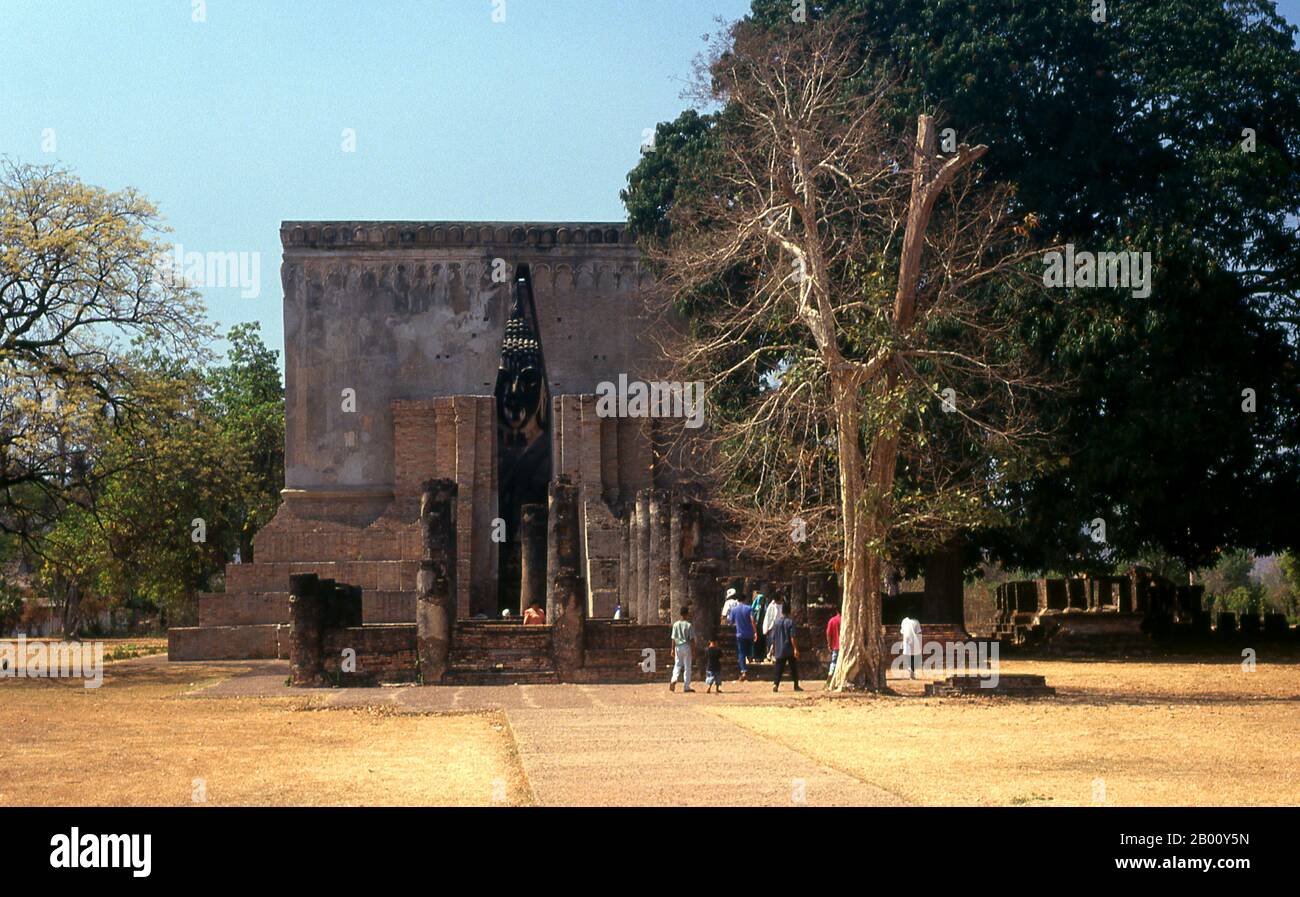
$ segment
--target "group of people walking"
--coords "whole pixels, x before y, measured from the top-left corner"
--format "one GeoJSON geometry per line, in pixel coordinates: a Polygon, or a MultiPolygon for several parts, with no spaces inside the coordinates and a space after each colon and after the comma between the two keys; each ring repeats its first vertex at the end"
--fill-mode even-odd
{"type": "MultiPolygon", "coordinates": [[[[729,588],[721,611],[720,624],[734,627],[740,681],[749,681],[749,666],[761,656],[774,663],[773,692],[778,691],[787,667],[795,691],[802,691],[798,674],[799,647],[796,640],[794,619],[787,613],[783,596],[775,596],[769,601],[761,591],[755,590],[749,603],[742,599],[735,588],[729,588]]],[[[683,681],[683,692],[691,692],[691,673],[695,635],[688,607],[681,607],[679,619],[672,626],[671,633],[674,661],[669,690],[675,691],[677,682],[683,681]]],[[[919,621],[906,616],[901,623],[902,650],[907,659],[909,678],[915,678],[918,660],[921,652],[921,627],[919,621]]],[[[721,650],[715,640],[710,640],[706,650],[706,692],[722,690],[721,650]]],[[[826,637],[830,658],[827,682],[834,674],[839,660],[841,615],[838,611],[827,622],[826,637]]]]}
{"type": "MultiPolygon", "coordinates": [[[[803,691],[799,683],[797,662],[800,656],[793,618],[788,614],[781,595],[768,600],[762,592],[755,590],[750,603],[740,600],[736,589],[732,588],[727,591],[719,623],[735,627],[737,658],[741,681],[748,681],[749,665],[761,656],[775,663],[773,691],[778,691],[787,667],[795,691],[803,691]]],[[[693,646],[695,638],[689,608],[680,608],[680,618],[672,627],[674,663],[669,690],[675,690],[677,681],[683,681],[685,692],[691,692],[690,679],[693,646]]],[[[706,657],[706,691],[722,692],[721,651],[715,640],[709,642],[706,657]]]]}

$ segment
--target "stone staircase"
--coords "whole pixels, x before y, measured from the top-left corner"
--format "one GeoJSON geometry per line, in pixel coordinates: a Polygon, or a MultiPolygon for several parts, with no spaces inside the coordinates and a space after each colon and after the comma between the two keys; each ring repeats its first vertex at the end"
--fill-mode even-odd
{"type": "Polygon", "coordinates": [[[449,661],[449,669],[442,684],[473,685],[548,684],[559,682],[553,662],[552,628],[548,625],[524,626],[520,623],[505,623],[493,621],[459,621],[456,625],[449,661]]]}
{"type": "Polygon", "coordinates": [[[924,692],[926,696],[949,697],[971,696],[980,697],[1006,696],[1013,697],[1035,697],[1052,696],[1056,694],[1055,687],[1048,686],[1043,675],[1023,674],[1001,675],[995,680],[975,675],[951,676],[941,681],[926,683],[924,692]]]}

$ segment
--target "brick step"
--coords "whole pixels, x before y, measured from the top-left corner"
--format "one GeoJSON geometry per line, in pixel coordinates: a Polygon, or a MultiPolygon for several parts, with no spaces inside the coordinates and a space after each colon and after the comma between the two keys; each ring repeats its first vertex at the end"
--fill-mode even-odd
{"type": "Polygon", "coordinates": [[[486,686],[542,684],[558,684],[559,680],[556,671],[492,671],[468,670],[451,668],[444,677],[442,685],[477,685],[486,686]]]}
{"type": "Polygon", "coordinates": [[[198,624],[202,627],[270,624],[275,623],[289,623],[288,592],[268,591],[253,592],[238,592],[200,593],[198,597],[198,624]]]}
{"type": "Polygon", "coordinates": [[[1056,695],[1055,689],[1047,684],[1043,675],[1022,674],[1000,675],[994,685],[994,680],[972,675],[953,676],[939,682],[930,682],[925,685],[925,695],[930,696],[1002,696],[1025,697],[1056,695]]]}
{"type": "Polygon", "coordinates": [[[281,531],[265,529],[255,537],[255,549],[257,562],[340,561],[378,561],[420,557],[422,548],[418,524],[413,523],[409,529],[336,529],[320,531],[281,531]]]}
{"type": "Polygon", "coordinates": [[[523,654],[519,653],[503,654],[504,653],[484,654],[452,650],[449,659],[450,667],[457,668],[488,671],[495,670],[512,670],[525,671],[550,670],[554,668],[550,657],[523,654]]]}
{"type": "Polygon", "coordinates": [[[453,645],[466,647],[523,649],[550,652],[553,640],[552,632],[549,626],[496,626],[492,627],[458,624],[454,634],[453,645]]]}

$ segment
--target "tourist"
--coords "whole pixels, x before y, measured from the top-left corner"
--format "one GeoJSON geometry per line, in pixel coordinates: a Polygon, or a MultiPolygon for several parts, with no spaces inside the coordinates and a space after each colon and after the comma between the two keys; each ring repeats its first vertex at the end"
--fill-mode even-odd
{"type": "Polygon", "coordinates": [[[724,624],[728,621],[731,610],[740,603],[737,597],[737,590],[734,588],[729,588],[726,593],[724,602],[721,612],[721,619],[724,624]]]}
{"type": "Polygon", "coordinates": [[[741,602],[736,601],[726,619],[727,623],[735,627],[737,656],[740,675],[740,681],[747,681],[748,661],[754,657],[754,641],[755,631],[751,607],[741,602]]]}
{"type": "Polygon", "coordinates": [[[690,686],[691,678],[692,650],[695,637],[693,627],[689,620],[690,608],[683,605],[680,609],[680,618],[671,628],[671,637],[674,655],[674,664],[670,682],[670,691],[674,691],[679,677],[684,681],[683,693],[693,692],[690,686]]]}
{"type": "Polygon", "coordinates": [[[827,644],[830,651],[830,662],[827,677],[828,682],[834,674],[838,659],[840,643],[841,612],[837,610],[836,614],[829,619],[826,629],[827,644]]]}
{"type": "Polygon", "coordinates": [[[546,614],[544,608],[538,603],[534,603],[526,609],[523,615],[523,625],[540,625],[546,623],[546,614]]]}
{"type": "MultiPolygon", "coordinates": [[[[795,625],[793,619],[782,614],[774,622],[769,634],[769,639],[775,661],[774,692],[778,691],[785,666],[789,665],[794,691],[803,691],[799,683],[797,665],[799,653],[795,637],[795,625]]],[[[781,598],[777,597],[773,603],[781,603],[781,598]]]]}
{"type": "Polygon", "coordinates": [[[755,643],[753,656],[754,660],[761,654],[766,654],[765,647],[766,640],[762,626],[765,604],[763,593],[754,589],[750,606],[752,621],[755,632],[755,643]]]}
{"type": "Polygon", "coordinates": [[[721,693],[722,676],[721,667],[721,652],[715,640],[711,640],[708,644],[706,655],[706,694],[716,687],[716,693],[721,693]]]}
{"type": "Polygon", "coordinates": [[[768,603],[764,612],[762,629],[767,648],[766,656],[770,660],[774,659],[770,633],[776,622],[784,617],[783,606],[783,599],[778,596],[768,603]]]}
{"type": "Polygon", "coordinates": [[[905,616],[900,625],[900,630],[902,639],[903,653],[907,659],[906,665],[909,671],[909,678],[916,678],[916,670],[922,647],[922,634],[920,622],[909,616],[905,616]]]}

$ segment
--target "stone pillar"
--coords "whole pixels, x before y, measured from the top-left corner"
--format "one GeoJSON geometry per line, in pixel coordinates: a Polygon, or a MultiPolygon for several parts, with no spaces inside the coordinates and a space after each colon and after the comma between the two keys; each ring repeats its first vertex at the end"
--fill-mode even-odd
{"type": "MultiPolygon", "coordinates": [[[[693,663],[698,679],[703,680],[708,642],[717,637],[721,610],[721,602],[717,579],[718,571],[716,562],[712,560],[689,561],[686,578],[688,591],[687,603],[691,608],[691,618],[696,636],[696,645],[693,663]]],[[[718,646],[725,651],[724,645],[718,646]]]]}
{"type": "Polygon", "coordinates": [[[540,504],[526,504],[521,507],[519,531],[521,562],[520,615],[534,603],[545,606],[547,599],[547,586],[546,567],[548,551],[547,520],[546,507],[540,504]]]}
{"type": "Polygon", "coordinates": [[[960,540],[953,538],[926,558],[924,574],[924,595],[921,622],[964,624],[963,575],[964,551],[960,540]]]}
{"type": "Polygon", "coordinates": [[[417,581],[416,621],[417,625],[417,660],[420,678],[424,684],[439,684],[447,671],[456,615],[457,576],[456,511],[458,488],[454,480],[440,479],[424,482],[420,507],[420,521],[423,544],[423,555],[417,581]]]}
{"type": "Polygon", "coordinates": [[[652,600],[650,556],[651,533],[649,521],[649,490],[642,490],[637,493],[635,506],[637,549],[637,565],[635,573],[637,580],[638,622],[644,624],[658,623],[658,604],[652,600]]]}
{"type": "Polygon", "coordinates": [[[635,495],[629,504],[626,531],[627,535],[627,543],[628,565],[625,578],[626,582],[624,605],[629,611],[630,618],[638,622],[642,621],[642,597],[641,590],[642,582],[638,572],[640,560],[640,532],[638,524],[637,505],[635,495]]]}
{"type": "Polygon", "coordinates": [[[634,513],[621,518],[620,537],[619,599],[618,604],[622,611],[622,620],[629,621],[636,619],[637,606],[633,591],[634,578],[633,574],[634,564],[633,546],[631,528],[635,517],[634,513]]]}
{"type": "Polygon", "coordinates": [[[552,626],[556,670],[561,681],[571,680],[575,672],[583,667],[585,650],[584,615],[584,591],[578,572],[579,551],[578,490],[566,476],[559,476],[549,485],[548,554],[553,559],[547,599],[548,619],[552,626]]]}
{"type": "Polygon", "coordinates": [[[320,596],[320,582],[316,574],[295,574],[290,576],[290,671],[291,685],[299,687],[314,687],[326,684],[324,672],[323,641],[323,606],[320,596]]]}
{"type": "Polygon", "coordinates": [[[700,535],[699,528],[699,505],[687,494],[673,493],[670,503],[670,607],[676,609],[689,601],[688,570],[690,563],[697,556],[700,535]]]}
{"type": "Polygon", "coordinates": [[[663,490],[653,489],[649,491],[650,561],[650,589],[653,612],[658,623],[671,623],[675,618],[672,605],[671,582],[671,529],[668,496],[663,490]]]}
{"type": "Polygon", "coordinates": [[[579,530],[579,506],[578,489],[568,475],[557,475],[548,487],[547,552],[548,584],[546,609],[548,622],[552,622],[555,612],[555,572],[564,567],[571,569],[577,576],[580,567],[579,530]]]}

